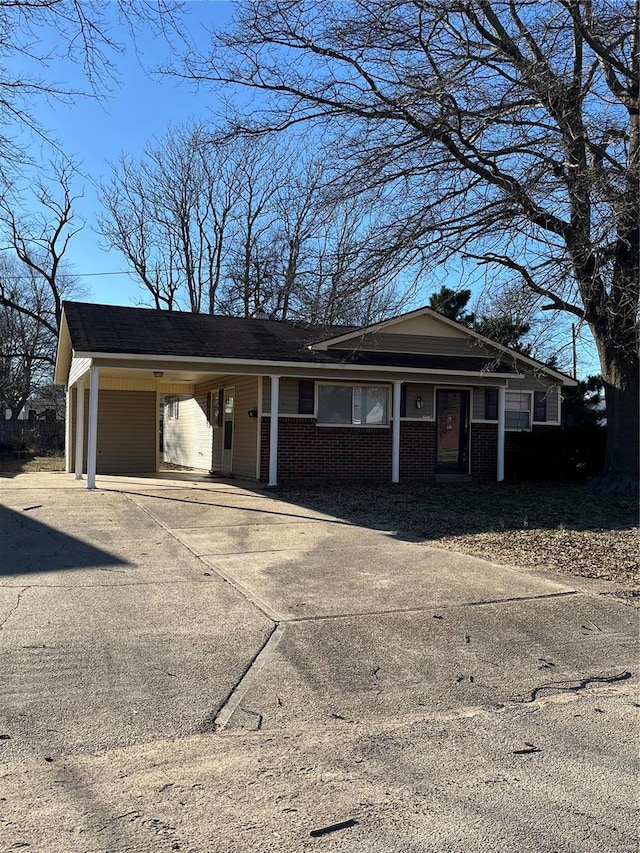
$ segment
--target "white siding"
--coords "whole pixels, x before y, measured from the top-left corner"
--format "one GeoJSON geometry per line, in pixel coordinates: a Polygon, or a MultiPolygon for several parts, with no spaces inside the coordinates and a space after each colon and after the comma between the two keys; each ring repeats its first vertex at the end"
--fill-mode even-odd
{"type": "Polygon", "coordinates": [[[180,416],[176,419],[169,418],[169,405],[164,405],[164,461],[182,466],[210,471],[212,464],[213,429],[207,420],[207,396],[205,392],[195,397],[179,397],[178,412],[180,416]]]}
{"type": "Polygon", "coordinates": [[[68,380],[68,385],[71,386],[90,369],[91,363],[91,359],[87,358],[79,358],[73,357],[71,363],[68,380]]]}

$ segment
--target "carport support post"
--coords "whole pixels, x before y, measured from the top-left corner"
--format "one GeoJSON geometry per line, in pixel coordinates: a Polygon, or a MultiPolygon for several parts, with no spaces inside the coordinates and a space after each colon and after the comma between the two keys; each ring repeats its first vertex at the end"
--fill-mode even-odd
{"type": "Polygon", "coordinates": [[[88,434],[87,465],[87,489],[95,489],[95,482],[97,458],[97,433],[98,411],[98,387],[99,377],[97,368],[93,367],[90,370],[89,407],[88,434]]]}
{"type": "Polygon", "coordinates": [[[268,485],[273,486],[277,485],[278,458],[278,433],[279,411],[279,389],[280,375],[270,375],[271,386],[270,409],[270,433],[269,456],[269,476],[268,485]]]}
{"type": "Polygon", "coordinates": [[[506,395],[505,388],[502,386],[498,388],[498,414],[497,437],[497,482],[503,482],[505,475],[504,471],[505,455],[505,405],[506,395]]]}
{"type": "Polygon", "coordinates": [[[76,416],[75,439],[75,461],[74,468],[76,480],[81,480],[83,476],[84,446],[84,394],[85,384],[84,380],[78,380],[76,390],[76,416]]]}
{"type": "Polygon", "coordinates": [[[67,386],[65,396],[65,472],[69,474],[72,470],[72,440],[71,442],[72,428],[71,422],[72,414],[72,389],[67,386]]]}
{"type": "Polygon", "coordinates": [[[393,381],[392,427],[392,483],[399,483],[400,456],[400,420],[401,398],[401,381],[393,381]]]}

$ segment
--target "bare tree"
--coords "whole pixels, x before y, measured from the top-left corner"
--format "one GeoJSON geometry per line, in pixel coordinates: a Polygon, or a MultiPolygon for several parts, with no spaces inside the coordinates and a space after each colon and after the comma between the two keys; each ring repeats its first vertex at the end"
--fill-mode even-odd
{"type": "Polygon", "coordinates": [[[0,261],[0,279],[5,287],[10,283],[16,305],[29,305],[28,312],[2,304],[0,308],[0,417],[4,418],[4,410],[9,410],[12,419],[16,419],[28,401],[38,389],[50,385],[55,359],[57,338],[53,329],[40,320],[44,317],[55,318],[55,311],[50,290],[42,277],[31,268],[26,269],[13,259],[3,257],[0,261]]]}
{"type": "Polygon", "coordinates": [[[0,201],[0,229],[5,236],[0,263],[0,358],[2,362],[0,383],[4,405],[16,417],[34,391],[51,383],[63,300],[81,295],[82,291],[65,268],[64,257],[71,239],[83,226],[76,221],[74,210],[76,198],[71,187],[72,165],[53,166],[53,179],[49,182],[43,174],[29,191],[21,196],[6,194],[0,201]],[[22,209],[33,210],[28,214],[17,214],[22,209]]]}
{"type": "Polygon", "coordinates": [[[117,75],[116,57],[125,49],[115,36],[116,26],[123,24],[134,41],[138,30],[143,27],[150,29],[168,41],[184,41],[180,26],[183,4],[174,0],[117,0],[111,4],[96,0],[13,0],[0,3],[0,52],[7,61],[0,82],[0,119],[3,129],[0,139],[0,178],[11,184],[16,168],[30,159],[26,150],[16,140],[10,129],[16,126],[27,128],[48,142],[50,137],[37,118],[37,104],[43,99],[54,99],[69,103],[82,96],[103,97],[117,75]],[[84,71],[84,82],[72,87],[55,81],[49,68],[57,62],[75,65],[84,71]]]}
{"type": "Polygon", "coordinates": [[[247,317],[260,312],[272,318],[322,322],[361,321],[396,306],[395,265],[366,264],[374,199],[343,200],[327,190],[332,174],[327,158],[303,154],[296,140],[280,141],[241,136],[195,127],[172,129],[138,161],[124,158],[113,168],[110,182],[102,189],[105,212],[100,221],[101,231],[111,246],[120,250],[157,308],[228,313],[247,317]]]}
{"type": "MultiPolygon", "coordinates": [[[[541,309],[567,313],[588,323],[598,348],[607,401],[608,441],[602,489],[638,488],[638,338],[640,182],[639,105],[640,49],[638,0],[551,0],[543,4],[529,0],[363,0],[351,4],[297,0],[245,0],[237,9],[235,26],[215,36],[211,55],[189,57],[184,74],[197,80],[245,85],[273,96],[262,116],[262,128],[281,129],[303,123],[333,127],[339,135],[347,190],[353,193],[377,187],[388,195],[388,222],[378,235],[381,248],[432,263],[463,254],[491,267],[496,278],[519,276],[541,309]]],[[[255,120],[246,129],[259,130],[255,120]]]]}
{"type": "Polygon", "coordinates": [[[224,147],[225,155],[230,160],[235,190],[235,197],[231,215],[233,222],[233,251],[229,259],[224,293],[221,302],[227,312],[247,317],[261,310],[266,310],[267,303],[272,300],[275,286],[276,260],[271,243],[277,216],[277,196],[283,169],[276,149],[269,140],[236,137],[224,147]]]}
{"type": "Polygon", "coordinates": [[[77,221],[74,206],[78,198],[72,190],[73,164],[52,164],[52,177],[50,181],[43,174],[28,191],[21,194],[7,193],[0,199],[0,228],[5,238],[0,247],[7,257],[20,261],[0,270],[0,305],[17,312],[36,322],[52,335],[57,336],[61,317],[63,298],[70,298],[79,293],[76,283],[64,268],[64,257],[71,240],[83,228],[83,223],[77,221]],[[28,213],[17,213],[24,210],[32,210],[28,213]]]}
{"type": "Polygon", "coordinates": [[[99,219],[100,228],[109,245],[120,251],[152,298],[155,307],[178,310],[185,307],[194,312],[214,312],[217,303],[227,251],[227,240],[239,192],[238,173],[225,148],[213,143],[210,135],[198,124],[189,128],[172,128],[137,161],[124,157],[112,169],[111,179],[102,188],[102,200],[105,212],[99,219]]]}

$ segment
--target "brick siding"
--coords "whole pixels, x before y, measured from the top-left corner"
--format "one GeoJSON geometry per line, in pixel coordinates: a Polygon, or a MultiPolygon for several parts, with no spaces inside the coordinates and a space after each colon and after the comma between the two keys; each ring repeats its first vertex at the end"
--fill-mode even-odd
{"type": "Polygon", "coordinates": [[[435,479],[436,443],[436,430],[434,422],[407,421],[401,423],[400,450],[400,481],[404,482],[408,480],[431,480],[435,479]]]}
{"type": "MultiPolygon", "coordinates": [[[[312,418],[280,417],[278,448],[278,481],[314,479],[356,481],[387,482],[391,480],[392,428],[384,429],[352,427],[319,427],[312,418]]],[[[435,427],[434,423],[401,422],[400,461],[400,480],[433,479],[435,470],[435,427]]],[[[261,424],[261,479],[268,479],[270,418],[263,416],[261,424]]]]}
{"type": "MultiPolygon", "coordinates": [[[[318,427],[313,418],[280,417],[279,426],[278,480],[283,482],[297,480],[311,480],[389,482],[391,478],[392,430],[354,427],[318,427]]],[[[402,421],[400,443],[400,482],[433,480],[435,476],[436,444],[436,428],[434,422],[402,421]]],[[[495,480],[497,472],[497,425],[490,423],[470,423],[471,478],[478,480],[495,480]]],[[[514,463],[521,440],[520,433],[507,432],[505,436],[505,464],[507,478],[517,476],[514,463]]],[[[261,448],[260,471],[262,480],[268,480],[270,417],[263,416],[261,422],[261,448]]],[[[535,432],[543,428],[534,427],[535,432]]]]}
{"type": "Polygon", "coordinates": [[[534,425],[532,431],[514,432],[507,432],[505,436],[505,472],[506,478],[512,481],[518,481],[524,479],[543,479],[555,475],[561,466],[558,454],[562,454],[562,430],[556,426],[548,425],[534,425]]]}
{"type": "Polygon", "coordinates": [[[472,479],[483,480],[495,480],[497,475],[497,424],[483,423],[471,423],[470,456],[471,467],[470,471],[472,479]]]}
{"type": "MultiPolygon", "coordinates": [[[[354,427],[318,427],[312,418],[280,417],[278,431],[278,481],[314,479],[338,480],[387,481],[391,479],[391,429],[377,429],[354,427]]],[[[261,479],[268,479],[270,417],[263,417],[261,428],[261,479]]]]}

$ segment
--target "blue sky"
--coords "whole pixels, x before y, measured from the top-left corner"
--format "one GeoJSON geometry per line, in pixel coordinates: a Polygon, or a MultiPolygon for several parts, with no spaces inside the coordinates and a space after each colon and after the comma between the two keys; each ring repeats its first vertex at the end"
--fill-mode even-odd
{"type": "MultiPolygon", "coordinates": [[[[223,107],[213,90],[157,73],[156,69],[172,61],[168,43],[146,32],[141,32],[134,49],[125,30],[115,27],[113,36],[127,47],[123,54],[117,57],[118,79],[112,83],[110,96],[104,100],[79,99],[72,105],[40,101],[37,105],[37,116],[41,124],[56,141],[64,152],[78,163],[84,176],[77,179],[74,189],[82,195],[77,204],[78,217],[86,223],[84,229],[72,239],[66,258],[72,270],[80,282],[87,300],[122,305],[143,303],[146,293],[126,271],[127,264],[118,251],[106,249],[95,225],[100,208],[97,190],[98,183],[109,175],[109,162],[117,161],[122,152],[141,157],[146,144],[154,138],[163,135],[169,125],[216,115],[223,107]]],[[[187,3],[186,36],[201,48],[206,48],[209,39],[208,31],[229,24],[233,13],[233,4],[224,0],[191,0],[187,3]]],[[[80,87],[85,85],[81,69],[69,63],[60,63],[47,71],[57,81],[80,87]]],[[[581,348],[584,372],[597,370],[588,335],[581,348]]],[[[458,280],[455,273],[448,285],[455,287],[458,280]]],[[[423,292],[417,301],[426,302],[428,298],[423,292]]],[[[434,290],[442,283],[433,281],[434,290]]],[[[34,157],[40,156],[34,147],[34,157]]]]}
{"type": "MultiPolygon", "coordinates": [[[[116,28],[113,33],[126,47],[125,52],[116,58],[119,79],[112,84],[110,96],[102,101],[80,98],[72,105],[38,102],[36,112],[38,120],[67,156],[74,158],[84,176],[77,179],[73,187],[84,196],[77,203],[78,216],[87,224],[71,241],[66,258],[91,301],[113,304],[135,304],[144,295],[130,275],[116,273],[126,269],[126,263],[117,251],[103,249],[102,239],[95,229],[99,206],[96,185],[109,174],[109,161],[117,161],[122,151],[139,156],[149,140],[164,133],[168,125],[215,114],[219,105],[211,91],[152,72],[171,60],[170,48],[164,41],[144,32],[140,34],[135,50],[124,30],[116,28]]],[[[232,18],[232,4],[223,0],[192,0],[188,4],[187,33],[199,46],[208,44],[207,30],[224,25],[232,18]]],[[[66,62],[55,67],[57,81],[79,86],[86,86],[80,69],[66,62]]],[[[32,146],[35,158],[48,157],[38,146],[32,146]]]]}

